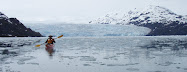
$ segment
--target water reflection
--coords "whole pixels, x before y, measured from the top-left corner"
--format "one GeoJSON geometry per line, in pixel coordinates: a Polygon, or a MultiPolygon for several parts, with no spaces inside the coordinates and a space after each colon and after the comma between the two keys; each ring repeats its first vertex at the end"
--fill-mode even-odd
{"type": "MultiPolygon", "coordinates": [[[[151,40],[150,44],[144,45],[145,46],[140,46],[142,50],[143,49],[142,51],[145,51],[145,56],[147,61],[149,60],[153,62],[155,65],[162,66],[172,66],[170,65],[177,66],[181,66],[181,64],[185,64],[182,59],[186,59],[187,55],[187,40],[183,39],[184,40],[176,39],[161,39],[157,40],[151,40]]],[[[180,68],[178,67],[177,67],[175,68],[180,68]]]]}
{"type": "Polygon", "coordinates": [[[148,49],[153,48],[161,51],[165,49],[171,49],[173,51],[174,50],[187,49],[187,41],[185,40],[169,39],[165,39],[167,40],[162,40],[152,41],[151,44],[143,46],[142,48],[147,48],[148,49]]]}
{"type": "Polygon", "coordinates": [[[52,44],[50,45],[46,44],[46,46],[45,50],[48,52],[49,56],[53,56],[54,51],[55,53],[54,49],[54,45],[52,44]]]}
{"type": "Polygon", "coordinates": [[[151,41],[151,43],[147,45],[141,46],[139,46],[143,49],[147,49],[148,53],[147,51],[147,54],[160,55],[158,54],[168,55],[183,56],[187,57],[186,48],[187,50],[187,40],[183,40],[173,39],[168,39],[164,40],[158,40],[154,41],[156,40],[151,41]],[[157,54],[154,53],[158,52],[157,53],[157,54]]]}

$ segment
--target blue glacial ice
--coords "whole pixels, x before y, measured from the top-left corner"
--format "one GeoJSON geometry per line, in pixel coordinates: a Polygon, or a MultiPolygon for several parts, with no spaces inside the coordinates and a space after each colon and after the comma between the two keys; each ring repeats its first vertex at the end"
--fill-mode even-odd
{"type": "Polygon", "coordinates": [[[66,37],[95,37],[112,36],[143,36],[149,33],[150,31],[150,29],[148,28],[135,26],[133,25],[107,25],[91,24],[26,24],[26,26],[36,31],[41,33],[42,35],[47,36],[49,35],[58,36],[62,34],[66,37]]]}

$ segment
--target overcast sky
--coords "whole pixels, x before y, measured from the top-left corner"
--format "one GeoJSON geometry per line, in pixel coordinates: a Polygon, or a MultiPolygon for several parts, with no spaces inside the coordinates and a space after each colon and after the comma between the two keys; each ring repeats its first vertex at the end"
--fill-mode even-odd
{"type": "Polygon", "coordinates": [[[104,15],[109,12],[121,10],[127,11],[131,9],[137,8],[140,9],[145,7],[149,5],[156,5],[165,7],[178,14],[185,15],[187,15],[187,0],[0,0],[0,11],[7,15],[9,17],[15,17],[24,22],[28,22],[33,21],[31,22],[40,21],[50,21],[54,22],[55,21],[60,22],[58,21],[65,22],[72,22],[77,23],[84,22],[84,23],[95,18],[97,18],[104,15]]]}

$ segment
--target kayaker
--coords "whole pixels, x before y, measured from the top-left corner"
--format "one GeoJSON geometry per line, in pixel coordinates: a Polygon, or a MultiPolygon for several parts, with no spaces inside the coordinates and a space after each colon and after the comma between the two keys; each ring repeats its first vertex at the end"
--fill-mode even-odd
{"type": "Polygon", "coordinates": [[[46,49],[51,57],[54,51],[53,49],[54,45],[52,45],[56,42],[55,41],[52,37],[54,36],[50,35],[49,36],[49,37],[45,43],[48,43],[46,45],[46,49]]]}
{"type": "Polygon", "coordinates": [[[55,41],[52,37],[54,36],[50,35],[47,37],[49,37],[46,41],[45,43],[50,44],[54,44],[55,42],[55,41]]]}

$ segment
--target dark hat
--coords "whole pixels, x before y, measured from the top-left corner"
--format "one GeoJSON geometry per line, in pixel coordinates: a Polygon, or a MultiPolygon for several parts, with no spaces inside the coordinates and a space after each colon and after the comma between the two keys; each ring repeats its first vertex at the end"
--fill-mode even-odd
{"type": "Polygon", "coordinates": [[[54,37],[51,35],[47,36],[50,37],[54,37]]]}

